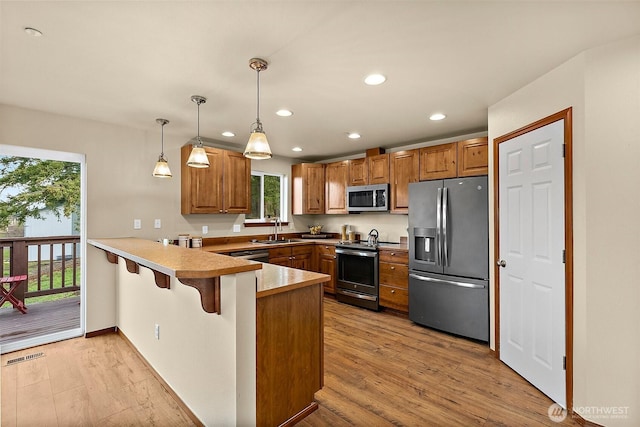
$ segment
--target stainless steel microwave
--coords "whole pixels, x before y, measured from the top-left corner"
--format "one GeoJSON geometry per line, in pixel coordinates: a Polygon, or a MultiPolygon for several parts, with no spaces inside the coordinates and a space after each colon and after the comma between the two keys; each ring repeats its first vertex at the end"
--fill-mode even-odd
{"type": "Polygon", "coordinates": [[[377,185],[353,186],[348,186],[346,195],[347,199],[347,208],[348,212],[379,211],[389,211],[389,184],[375,184],[377,185]]]}

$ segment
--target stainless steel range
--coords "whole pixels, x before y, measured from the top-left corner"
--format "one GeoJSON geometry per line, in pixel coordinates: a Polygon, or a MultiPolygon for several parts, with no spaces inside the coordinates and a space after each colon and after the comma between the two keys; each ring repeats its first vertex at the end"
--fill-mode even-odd
{"type": "Polygon", "coordinates": [[[342,302],[377,311],[379,307],[379,287],[378,246],[370,238],[368,242],[340,242],[336,247],[337,266],[336,299],[342,302]]]}

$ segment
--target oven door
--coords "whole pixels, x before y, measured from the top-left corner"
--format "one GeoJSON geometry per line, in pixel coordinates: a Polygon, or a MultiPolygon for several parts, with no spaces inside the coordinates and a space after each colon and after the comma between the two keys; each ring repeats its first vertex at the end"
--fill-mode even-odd
{"type": "Polygon", "coordinates": [[[354,249],[336,248],[337,264],[336,299],[339,301],[375,310],[379,309],[378,300],[378,252],[354,249]]]}

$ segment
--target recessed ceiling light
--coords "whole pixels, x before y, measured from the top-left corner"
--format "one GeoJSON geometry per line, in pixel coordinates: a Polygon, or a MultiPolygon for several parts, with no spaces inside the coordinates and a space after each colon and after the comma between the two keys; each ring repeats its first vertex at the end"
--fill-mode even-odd
{"type": "Polygon", "coordinates": [[[430,120],[435,121],[443,120],[447,116],[441,113],[433,113],[429,118],[430,120]]]}
{"type": "Polygon", "coordinates": [[[383,83],[386,81],[386,77],[380,74],[373,74],[366,76],[364,80],[365,84],[370,85],[378,85],[383,83]]]}
{"type": "Polygon", "coordinates": [[[42,32],[37,29],[30,27],[25,27],[24,30],[28,35],[35,37],[40,37],[44,34],[42,32]]]}
{"type": "Polygon", "coordinates": [[[300,147],[294,147],[293,146],[292,151],[296,152],[300,152],[304,150],[300,147]]]}
{"type": "Polygon", "coordinates": [[[354,132],[348,134],[348,138],[353,139],[358,139],[362,136],[358,133],[354,132]]]}
{"type": "Polygon", "coordinates": [[[285,109],[281,109],[276,112],[276,114],[279,116],[284,117],[288,117],[294,115],[292,114],[294,113],[289,110],[285,109]]]}
{"type": "Polygon", "coordinates": [[[222,136],[228,137],[232,137],[236,134],[230,131],[224,131],[223,133],[222,131],[222,136]]]}

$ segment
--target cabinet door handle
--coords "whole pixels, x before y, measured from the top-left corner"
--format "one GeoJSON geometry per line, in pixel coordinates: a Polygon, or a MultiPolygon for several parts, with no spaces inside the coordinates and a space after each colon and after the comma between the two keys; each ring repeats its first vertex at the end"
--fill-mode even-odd
{"type": "Polygon", "coordinates": [[[395,266],[391,266],[390,268],[391,270],[395,270],[395,266]]]}
{"type": "Polygon", "coordinates": [[[391,293],[394,294],[395,294],[395,290],[391,290],[391,293]]]}
{"type": "Polygon", "coordinates": [[[395,256],[396,254],[393,252],[391,252],[391,256],[395,256]]]}
{"type": "Polygon", "coordinates": [[[335,255],[332,257],[335,259],[337,259],[337,256],[335,255]]]}
{"type": "Polygon", "coordinates": [[[221,209],[220,208],[219,213],[223,213],[223,210],[221,209]]]}

